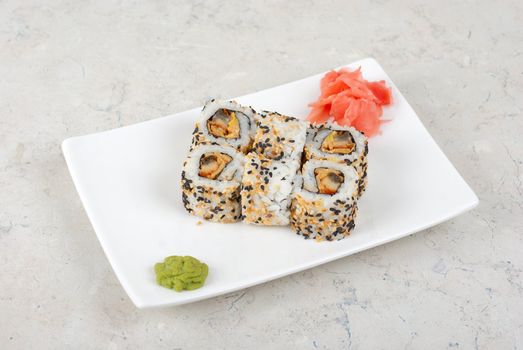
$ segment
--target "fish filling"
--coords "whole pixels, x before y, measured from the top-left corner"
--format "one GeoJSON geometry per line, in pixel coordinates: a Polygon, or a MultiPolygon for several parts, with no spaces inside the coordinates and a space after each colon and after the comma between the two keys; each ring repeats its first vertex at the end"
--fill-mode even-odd
{"type": "Polygon", "coordinates": [[[336,130],[329,133],[323,141],[321,145],[321,150],[326,153],[349,154],[353,152],[356,146],[354,139],[350,132],[341,130],[341,131],[336,130]]]}
{"type": "Polygon", "coordinates": [[[344,181],[344,176],[341,171],[333,169],[327,168],[315,168],[314,173],[319,193],[322,194],[333,195],[337,193],[340,187],[344,181]]]}
{"type": "Polygon", "coordinates": [[[207,129],[212,136],[219,137],[229,139],[236,139],[240,137],[240,126],[237,114],[241,112],[239,112],[226,109],[220,109],[215,112],[213,116],[207,120],[207,129]]]}
{"type": "Polygon", "coordinates": [[[204,153],[205,154],[201,156],[199,166],[199,176],[214,180],[219,176],[228,164],[232,161],[232,157],[226,154],[217,152],[204,153]]]}

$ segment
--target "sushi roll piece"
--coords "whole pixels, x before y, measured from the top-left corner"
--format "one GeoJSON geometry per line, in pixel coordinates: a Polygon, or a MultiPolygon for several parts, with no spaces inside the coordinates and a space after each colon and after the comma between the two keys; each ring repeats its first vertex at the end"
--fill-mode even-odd
{"type": "Polygon", "coordinates": [[[327,123],[320,126],[311,127],[307,135],[307,140],[304,149],[306,160],[313,159],[324,159],[344,163],[348,165],[354,165],[358,170],[363,169],[366,164],[366,159],[368,152],[368,141],[364,134],[352,127],[348,126],[340,126],[334,123],[327,123]]]}
{"type": "Polygon", "coordinates": [[[244,164],[244,155],[232,147],[208,144],[201,144],[191,150],[184,163],[181,176],[182,198],[185,209],[190,213],[210,221],[225,223],[231,223],[241,220],[240,190],[244,164]]]}
{"type": "Polygon", "coordinates": [[[342,163],[353,166],[356,170],[358,174],[358,196],[361,196],[365,189],[367,184],[367,171],[368,165],[367,161],[368,147],[368,141],[364,134],[352,127],[348,126],[340,126],[334,123],[329,123],[319,126],[310,128],[307,135],[307,140],[304,148],[305,160],[316,159],[322,159],[342,163]]]}
{"type": "Polygon", "coordinates": [[[242,183],[241,197],[242,209],[242,218],[244,222],[253,224],[266,225],[288,225],[290,214],[290,196],[292,192],[295,178],[300,166],[300,159],[284,159],[276,160],[263,157],[254,152],[250,152],[246,157],[242,183]]]}
{"type": "Polygon", "coordinates": [[[341,163],[324,160],[309,160],[303,165],[302,174],[297,177],[292,199],[291,209],[290,224],[297,234],[309,239],[314,239],[318,241],[328,240],[329,241],[342,239],[348,236],[355,225],[355,220],[357,212],[357,195],[358,187],[357,183],[358,175],[354,168],[341,163]]]}
{"type": "Polygon", "coordinates": [[[265,112],[258,115],[256,119],[257,128],[254,136],[253,151],[266,158],[277,160],[288,158],[300,158],[302,153],[306,138],[308,126],[308,122],[274,112],[265,112]]]}
{"type": "Polygon", "coordinates": [[[192,148],[203,143],[211,143],[221,145],[228,145],[244,153],[248,152],[251,148],[254,129],[254,118],[256,113],[251,107],[243,106],[233,101],[223,101],[212,99],[206,103],[202,110],[200,117],[196,124],[192,140],[192,148]]]}

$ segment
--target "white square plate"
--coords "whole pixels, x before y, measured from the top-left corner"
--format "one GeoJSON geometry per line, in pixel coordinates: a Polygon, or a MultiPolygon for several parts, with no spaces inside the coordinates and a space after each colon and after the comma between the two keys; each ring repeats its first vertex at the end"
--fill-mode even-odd
{"type": "MultiPolygon", "coordinates": [[[[200,108],[118,129],[64,140],[62,147],[71,175],[90,220],[108,259],[122,285],[135,305],[139,308],[183,304],[215,296],[275,279],[392,241],[447,220],[476,206],[478,199],[428,133],[410,106],[377,62],[373,59],[365,59],[349,65],[353,69],[361,66],[364,77],[369,80],[386,80],[392,87],[394,104],[384,110],[384,118],[393,120],[382,126],[382,134],[369,140],[368,188],[360,201],[360,208],[355,229],[350,237],[342,241],[318,243],[300,238],[288,227],[259,227],[243,224],[217,224],[206,222],[197,226],[198,218],[186,213],[181,202],[180,180],[181,166],[189,146],[194,122],[199,114],[200,108]],[[169,255],[192,255],[207,263],[211,269],[204,287],[194,291],[178,293],[156,285],[153,265],[169,255]]],[[[308,78],[238,98],[238,102],[251,105],[256,109],[274,110],[289,115],[303,117],[308,113],[307,104],[317,99],[322,73],[308,78]]]]}

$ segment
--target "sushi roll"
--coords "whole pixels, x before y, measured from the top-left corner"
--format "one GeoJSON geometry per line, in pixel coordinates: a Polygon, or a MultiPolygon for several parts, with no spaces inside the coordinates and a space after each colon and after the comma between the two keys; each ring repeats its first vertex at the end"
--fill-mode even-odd
{"type": "Polygon", "coordinates": [[[184,163],[181,176],[182,198],[185,209],[190,213],[210,221],[228,223],[239,221],[241,217],[240,190],[244,164],[244,155],[231,147],[208,144],[201,144],[192,149],[184,163]]]}
{"type": "Polygon", "coordinates": [[[196,124],[192,140],[192,148],[202,143],[211,143],[221,145],[228,145],[244,153],[248,152],[252,144],[252,139],[254,127],[254,118],[256,113],[251,107],[243,106],[233,101],[222,101],[211,99],[203,108],[199,119],[196,124]]]}
{"type": "Polygon", "coordinates": [[[266,112],[258,115],[256,119],[257,128],[254,136],[253,151],[266,158],[277,160],[288,158],[300,158],[302,153],[306,138],[307,130],[309,124],[305,121],[273,112],[266,112]]]}
{"type": "Polygon", "coordinates": [[[342,163],[353,166],[356,170],[358,174],[358,197],[364,192],[367,182],[367,171],[368,165],[367,161],[368,147],[368,139],[360,132],[352,127],[340,126],[333,123],[329,123],[316,127],[311,127],[308,132],[307,139],[304,149],[305,160],[316,159],[322,159],[342,163]]]}
{"type": "Polygon", "coordinates": [[[283,159],[277,160],[266,158],[251,151],[246,157],[242,183],[241,197],[243,222],[262,225],[288,225],[290,213],[290,197],[294,184],[294,180],[300,166],[300,159],[283,159]]]}
{"type": "Polygon", "coordinates": [[[298,234],[308,239],[314,239],[318,241],[326,240],[330,241],[342,239],[348,236],[355,225],[354,221],[357,213],[357,204],[356,200],[358,188],[357,182],[358,174],[354,168],[341,163],[324,160],[309,160],[303,166],[301,175],[297,177],[292,199],[290,222],[291,227],[298,234]]]}

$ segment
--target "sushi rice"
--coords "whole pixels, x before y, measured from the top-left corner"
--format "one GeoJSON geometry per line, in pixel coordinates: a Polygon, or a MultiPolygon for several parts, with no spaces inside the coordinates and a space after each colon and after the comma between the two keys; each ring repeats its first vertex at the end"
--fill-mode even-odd
{"type": "Polygon", "coordinates": [[[308,126],[308,122],[273,112],[265,112],[258,115],[256,119],[257,130],[254,137],[253,150],[260,155],[272,159],[279,160],[285,158],[297,158],[301,157],[305,143],[308,126]]]}
{"type": "Polygon", "coordinates": [[[246,156],[244,172],[242,182],[241,198],[242,206],[242,218],[244,222],[253,224],[268,225],[288,225],[290,213],[290,197],[294,184],[294,180],[300,166],[299,159],[285,159],[277,160],[269,159],[259,155],[255,152],[251,152],[246,156]]]}
{"type": "Polygon", "coordinates": [[[242,217],[244,222],[248,223],[266,225],[288,225],[290,213],[290,196],[293,188],[296,175],[300,168],[301,157],[307,133],[308,123],[291,117],[272,112],[258,114],[256,121],[257,128],[251,153],[247,154],[242,184],[242,217]]]}

